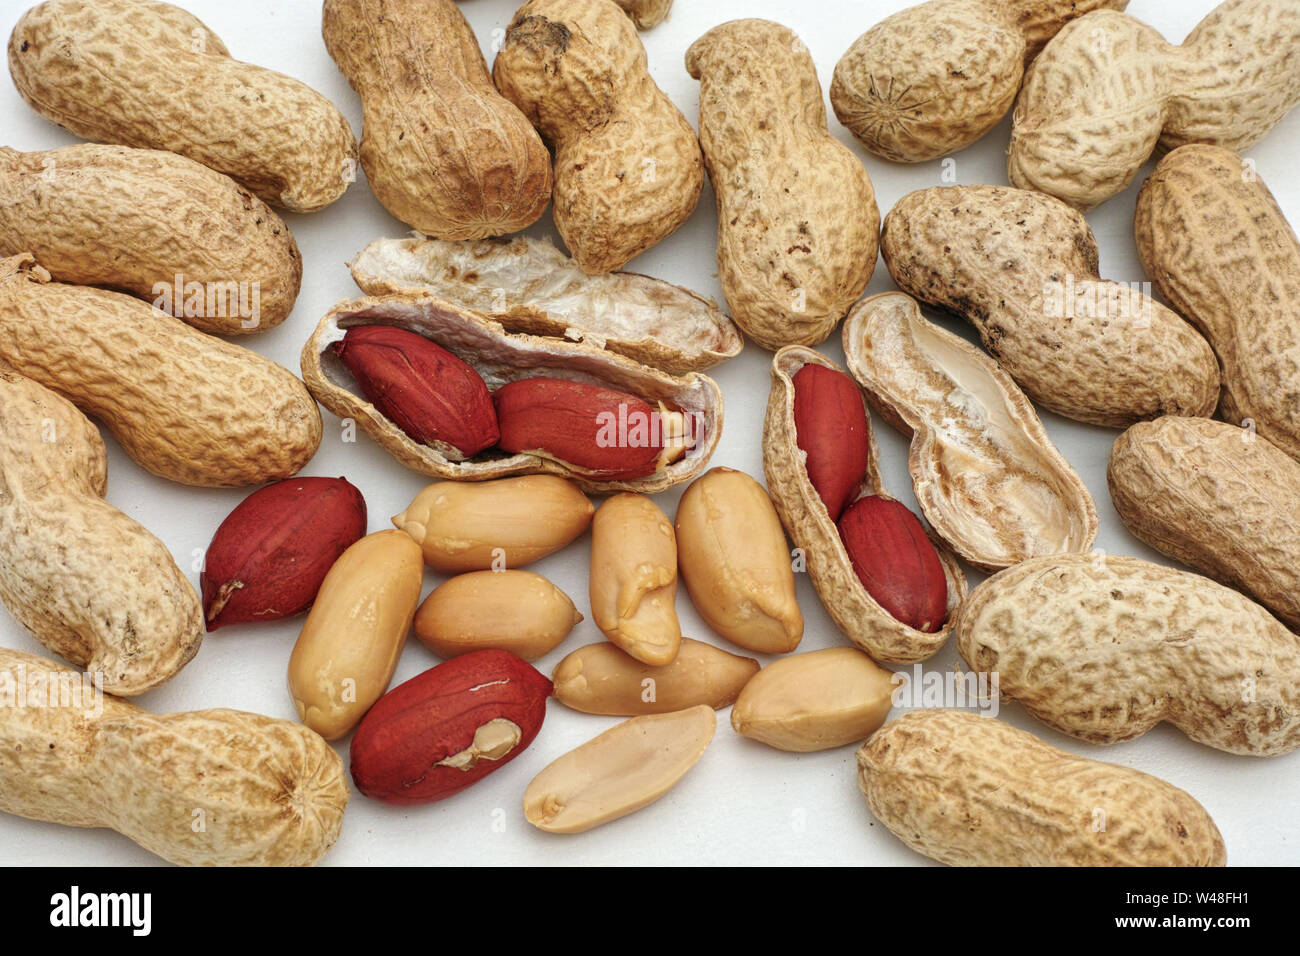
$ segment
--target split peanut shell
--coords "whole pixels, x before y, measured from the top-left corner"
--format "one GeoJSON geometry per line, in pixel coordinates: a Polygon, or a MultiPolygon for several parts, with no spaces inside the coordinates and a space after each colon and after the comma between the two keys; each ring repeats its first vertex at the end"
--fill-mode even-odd
{"type": "Polygon", "coordinates": [[[635,812],[663,796],[696,763],[712,739],[717,722],[712,708],[703,705],[672,713],[636,717],[619,724],[552,762],[533,779],[523,796],[525,818],[540,829],[556,833],[580,833],[635,812]]]}
{"type": "Polygon", "coordinates": [[[1052,443],[1028,399],[1010,376],[982,351],[923,317],[915,300],[902,293],[887,293],[866,299],[852,310],[842,333],[848,368],[863,388],[868,402],[885,420],[911,438],[909,466],[918,503],[933,530],[961,557],[985,571],[999,570],[1033,557],[1089,550],[1099,529],[1096,507],[1083,481],[1052,443]]]}
{"type": "MultiPolygon", "coordinates": [[[[845,635],[877,661],[902,664],[919,662],[935,654],[946,641],[955,610],[967,593],[966,579],[955,558],[939,541],[935,542],[947,583],[949,616],[937,632],[915,630],[892,616],[870,596],[857,575],[834,522],[810,480],[795,436],[793,376],[806,364],[814,363],[844,373],[838,366],[815,350],[800,346],[789,346],[775,353],[772,364],[772,385],[764,424],[763,457],[767,489],[789,537],[804,554],[814,586],[835,623],[845,635]]],[[[859,492],[889,498],[880,475],[876,443],[868,421],[869,451],[867,469],[859,492]]]]}
{"type": "Polygon", "coordinates": [[[527,474],[552,474],[573,479],[585,492],[606,494],[618,491],[655,493],[701,474],[719,441],[723,423],[723,398],[715,381],[695,372],[678,378],[588,344],[507,332],[499,323],[425,293],[396,293],[341,302],[323,317],[301,354],[303,381],[321,405],[341,418],[353,420],[390,454],[407,467],[433,477],[463,481],[479,481],[527,474]],[[452,461],[433,447],[415,442],[360,394],[360,388],[331,348],[352,326],[389,325],[425,336],[472,366],[493,390],[509,382],[542,377],[570,380],[631,393],[652,404],[662,402],[680,409],[693,422],[695,442],[685,456],[642,478],[600,481],[572,465],[528,453],[513,454],[490,449],[461,462],[452,461]]]}
{"type": "Polygon", "coordinates": [[[621,716],[667,713],[702,705],[718,710],[733,704],[745,685],[760,669],[755,659],[732,654],[706,643],[683,638],[677,655],[670,664],[659,667],[644,664],[608,642],[593,643],[573,651],[556,666],[553,673],[554,697],[566,706],[584,713],[621,716]]]}
{"type": "Polygon", "coordinates": [[[740,353],[744,340],[736,326],[716,305],[688,290],[648,276],[625,272],[589,275],[548,240],[517,236],[506,239],[461,242],[416,237],[374,240],[350,264],[354,280],[366,295],[425,291],[499,322],[506,330],[578,341],[612,351],[674,375],[705,370],[740,353]]]}

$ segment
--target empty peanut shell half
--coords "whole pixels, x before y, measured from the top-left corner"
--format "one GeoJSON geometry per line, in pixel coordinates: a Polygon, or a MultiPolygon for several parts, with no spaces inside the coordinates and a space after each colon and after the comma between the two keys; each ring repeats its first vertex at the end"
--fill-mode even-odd
{"type": "Polygon", "coordinates": [[[820,751],[862,741],[882,725],[892,706],[893,675],[856,648],[836,647],[793,655],[779,660],[762,669],[744,688],[731,712],[731,724],[737,733],[781,750],[797,752],[820,751]]]}
{"type": "Polygon", "coordinates": [[[702,371],[740,353],[744,339],[732,321],[711,302],[683,288],[647,276],[624,272],[589,275],[548,240],[518,236],[480,241],[455,241],[421,238],[379,239],[370,243],[351,264],[353,278],[366,295],[426,291],[459,306],[487,315],[509,331],[580,341],[621,354],[672,374],[702,371]]]}
{"type": "Polygon", "coordinates": [[[663,796],[696,763],[712,739],[717,724],[713,709],[705,705],[671,713],[636,717],[619,724],[552,762],[532,780],[523,797],[525,818],[537,828],[556,833],[580,833],[635,812],[663,796]]]}
{"type": "Polygon", "coordinates": [[[923,317],[914,299],[902,293],[884,293],[859,302],[844,325],[843,340],[848,368],[863,388],[869,403],[885,420],[911,438],[909,466],[918,503],[932,528],[959,556],[985,571],[999,570],[1033,557],[1089,550],[1099,528],[1095,504],[1083,481],[1052,443],[1029,401],[1010,376],[981,350],[923,317]]]}
{"type": "MultiPolygon", "coordinates": [[[[721,436],[724,400],[714,380],[694,372],[678,378],[588,344],[507,332],[499,323],[425,293],[396,293],[341,302],[323,317],[301,354],[303,379],[319,403],[339,417],[353,420],[401,463],[424,474],[447,479],[477,481],[523,474],[555,474],[572,479],[585,491],[595,493],[622,491],[654,493],[702,474],[721,436]],[[682,411],[694,440],[685,455],[642,477],[602,481],[556,459],[525,453],[510,453],[490,448],[462,461],[453,461],[436,448],[416,442],[361,395],[360,388],[332,348],[354,326],[387,324],[428,338],[470,365],[492,390],[515,381],[536,378],[562,379],[629,393],[649,403],[664,403],[682,411]]],[[[636,440],[635,423],[613,423],[616,442],[627,440],[630,451],[636,440]]]]}
{"type": "Polygon", "coordinates": [[[666,713],[702,705],[718,710],[731,705],[741,693],[743,687],[760,670],[756,659],[735,655],[706,643],[683,638],[677,655],[669,665],[655,667],[642,663],[609,642],[594,643],[575,650],[559,662],[553,673],[554,697],[566,706],[585,713],[620,716],[666,713]]]}
{"type": "MultiPolygon", "coordinates": [[[[902,664],[918,662],[935,654],[947,639],[953,614],[968,590],[966,580],[954,556],[941,545],[936,545],[947,584],[948,617],[936,632],[921,631],[899,621],[872,598],[857,575],[836,526],[807,473],[804,454],[798,448],[794,412],[794,375],[806,364],[815,363],[842,373],[839,367],[815,350],[800,346],[788,346],[775,353],[772,364],[772,385],[764,423],[763,458],[767,489],[790,539],[806,558],[808,571],[825,607],[841,631],[877,661],[902,664]]],[[[888,498],[879,471],[876,444],[868,422],[869,455],[860,488],[850,499],[869,494],[888,498]]]]}

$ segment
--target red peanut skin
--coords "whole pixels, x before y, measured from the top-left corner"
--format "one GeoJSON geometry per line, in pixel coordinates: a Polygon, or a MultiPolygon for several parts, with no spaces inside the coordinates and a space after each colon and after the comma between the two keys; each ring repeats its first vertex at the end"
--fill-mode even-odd
{"type": "Polygon", "coordinates": [[[227,625],[281,619],[301,613],[311,606],[327,573],[342,552],[367,532],[367,507],[359,490],[343,478],[298,477],[276,482],[253,493],[237,506],[219,526],[208,548],[200,581],[205,619],[209,633],[227,625]]]}
{"type": "Polygon", "coordinates": [[[515,758],[529,746],[541,729],[553,682],[515,654],[501,650],[481,650],[456,657],[426,671],[385,694],[364,717],[351,743],[351,773],[358,790],[367,796],[396,806],[435,802],[458,793],[515,758]],[[521,729],[521,739],[514,749],[498,760],[480,760],[467,771],[435,764],[468,748],[478,728],[496,718],[507,718],[521,729]]]}
{"type": "Polygon", "coordinates": [[[794,393],[794,416],[797,445],[807,455],[805,467],[812,485],[821,498],[832,520],[838,522],[847,504],[862,482],[867,469],[869,449],[868,424],[865,406],[857,383],[845,374],[818,364],[807,364],[793,376],[794,393]]]}
{"type": "Polygon", "coordinates": [[[937,551],[914,514],[901,502],[876,496],[865,496],[852,504],[844,513],[839,523],[841,537],[859,579],[873,599],[899,621],[918,630],[932,633],[939,630],[947,616],[947,583],[937,551]]]}
{"type": "Polygon", "coordinates": [[[537,377],[512,382],[495,391],[494,400],[500,432],[499,447],[511,453],[539,452],[589,472],[591,477],[608,480],[644,477],[657,471],[663,446],[661,430],[655,439],[636,445],[621,441],[601,446],[602,413],[630,422],[627,437],[636,441],[630,423],[654,421],[658,410],[637,396],[604,387],[560,379],[537,377]]]}
{"type": "Polygon", "coordinates": [[[366,399],[414,441],[438,449],[454,460],[469,458],[497,443],[499,433],[491,395],[479,372],[451,352],[416,333],[390,326],[372,325],[349,328],[343,340],[333,346],[335,353],[356,379],[366,399]]]}

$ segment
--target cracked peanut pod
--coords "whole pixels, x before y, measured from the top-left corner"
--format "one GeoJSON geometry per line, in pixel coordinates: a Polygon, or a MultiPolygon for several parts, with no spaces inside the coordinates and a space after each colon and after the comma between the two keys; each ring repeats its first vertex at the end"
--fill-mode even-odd
{"type": "Polygon", "coordinates": [[[104,501],[107,462],[104,445],[95,427],[64,398],[0,365],[0,598],[16,619],[49,649],[86,670],[102,689],[118,695],[138,695],[169,680],[195,656],[203,636],[202,612],[197,594],[162,543],[139,524],[104,501]]]}
{"type": "Polygon", "coordinates": [[[519,475],[550,474],[571,479],[585,492],[601,494],[623,491],[656,493],[701,474],[721,437],[724,401],[715,381],[696,372],[677,378],[590,344],[507,332],[499,323],[421,291],[343,301],[324,316],[301,354],[303,380],[320,404],[341,418],[352,419],[402,464],[425,475],[460,481],[481,481],[519,475]],[[601,481],[575,466],[545,457],[524,453],[504,455],[491,449],[462,462],[452,461],[430,446],[418,444],[362,397],[355,382],[331,348],[353,325],[392,325],[427,337],[473,367],[491,390],[527,378],[555,378],[596,385],[637,396],[652,404],[663,401],[686,414],[694,425],[695,444],[683,457],[644,477],[601,481]]]}
{"type": "Polygon", "coordinates": [[[998,674],[1001,693],[1022,703],[1031,714],[1056,729],[1091,742],[1107,744],[1136,738],[1166,720],[1197,742],[1232,753],[1259,756],[1282,754],[1300,747],[1300,639],[1249,598],[1206,578],[1132,558],[1093,554],[1034,559],[997,574],[976,588],[959,612],[954,630],[959,652],[973,670],[998,674]]]}
{"type": "Polygon", "coordinates": [[[111,695],[87,701],[82,675],[36,655],[0,648],[0,684],[47,699],[54,688],[70,706],[15,706],[11,696],[0,702],[0,811],[73,827],[110,828],[174,864],[212,866],[310,865],[319,861],[338,839],[349,794],[341,759],[318,735],[296,723],[224,708],[156,716],[111,695]]]}
{"type": "Polygon", "coordinates": [[[198,329],[215,334],[236,335],[269,330],[289,316],[299,291],[303,263],[296,243],[286,224],[266,205],[228,177],[175,153],[118,146],[83,144],[25,154],[0,146],[0,257],[30,252],[57,281],[114,288],[157,304],[198,329]],[[186,308],[195,294],[189,283],[200,284],[198,308],[186,308]]]}
{"type": "Polygon", "coordinates": [[[677,712],[635,717],[617,725],[552,762],[531,781],[523,797],[524,816],[531,824],[550,833],[581,833],[637,811],[663,796],[695,765],[713,738],[717,720],[712,708],[702,705],[677,712]]]}
{"type": "Polygon", "coordinates": [[[1097,8],[1125,9],[1128,0],[932,0],[887,17],[858,38],[836,64],[829,95],[836,114],[870,152],[896,162],[923,162],[961,150],[992,130],[1012,106],[1026,67],[1047,41],[1072,19],[1097,8]]]}
{"type": "Polygon", "coordinates": [[[551,191],[551,158],[536,131],[517,108],[498,94],[472,29],[452,0],[325,0],[322,31],[327,50],[360,97],[365,114],[359,158],[375,196],[394,217],[425,234],[450,239],[475,239],[515,232],[537,220],[545,210],[551,191]]]}
{"type": "Polygon", "coordinates": [[[1278,304],[1300,302],[1300,243],[1267,187],[1235,153],[1218,146],[1190,145],[1178,148],[1162,159],[1139,195],[1135,221],[1139,258],[1163,297],[1204,334],[1219,357],[1224,387],[1219,406],[1221,415],[1234,424],[1252,420],[1258,433],[1296,459],[1300,454],[1300,315],[1278,304]]]}
{"type": "Polygon", "coordinates": [[[857,753],[860,787],[873,814],[912,850],[952,866],[1224,866],[1227,854],[1220,833],[1205,809],[1185,791],[1141,771],[1071,755],[999,720],[955,710],[926,710],[906,714],[879,729],[857,753]]]}
{"type": "Polygon", "coordinates": [[[1097,10],[1071,22],[1050,42],[1030,67],[1015,107],[1008,159],[1008,180],[1015,186],[1040,190],[1084,210],[1122,192],[1155,150],[1168,151],[1189,143],[1209,143],[1240,152],[1264,137],[1300,99],[1300,6],[1292,0],[1226,0],[1197,25],[1179,47],[1169,44],[1157,31],[1131,16],[1112,10],[1097,10]]]}
{"type": "Polygon", "coordinates": [[[734,321],[759,345],[772,351],[786,345],[814,345],[824,341],[867,285],[876,265],[880,219],[869,175],[853,153],[828,132],[821,88],[809,50],[791,30],[770,21],[751,19],[728,22],[709,31],[693,43],[686,53],[686,70],[700,82],[700,141],[717,199],[719,280],[734,321]]]}
{"type": "Polygon", "coordinates": [[[1263,439],[1229,424],[1205,419],[1164,418],[1134,426],[1118,437],[1111,450],[1107,477],[1112,500],[1123,522],[1134,535],[1156,549],[1213,578],[1249,594],[1295,630],[1300,631],[1300,464],[1263,439]]]}
{"type": "Polygon", "coordinates": [[[611,272],[677,230],[696,208],[703,181],[703,162],[694,130],[650,76],[644,48],[630,19],[611,0],[529,0],[515,13],[492,69],[500,93],[520,108],[554,150],[553,215],[558,232],[581,269],[592,274],[611,272]]]}
{"type": "Polygon", "coordinates": [[[673,526],[654,502],[646,496],[624,493],[608,499],[593,516],[589,595],[593,621],[611,643],[641,662],[655,667],[670,664],[677,655],[682,638],[679,621],[675,611],[678,569],[678,552],[673,526]]]}
{"type": "Polygon", "coordinates": [[[48,273],[27,255],[0,260],[0,357],[20,373],[56,391],[105,424],[135,461],[156,475],[187,484],[207,486],[243,486],[293,476],[314,455],[322,438],[319,410],[301,382],[285,369],[256,353],[205,334],[133,297],[99,289],[51,282],[48,273]]]}
{"type": "Polygon", "coordinates": [[[975,325],[987,350],[1033,401],[1058,414],[1091,424],[1119,427],[1164,414],[1209,415],[1218,400],[1219,368],[1209,344],[1178,315],[1127,285],[1100,279],[1096,242],[1083,215],[1043,193],[993,186],[928,188],[905,195],[885,217],[881,245],[886,264],[897,286],[915,298],[957,314],[975,325]]]}
{"type": "Polygon", "coordinates": [[[510,331],[585,342],[675,375],[705,370],[740,353],[744,340],[734,323],[710,301],[668,282],[633,273],[619,272],[590,276],[548,240],[519,236],[508,239],[458,242],[419,238],[381,239],[371,242],[351,264],[352,277],[367,296],[426,291],[460,307],[484,314],[510,331]]]}
{"type": "Polygon", "coordinates": [[[866,299],[852,310],[842,332],[848,367],[876,412],[910,438],[909,467],[917,500],[934,531],[960,556],[983,571],[999,570],[1035,556],[1089,550],[1096,536],[1099,522],[1095,504],[1083,481],[1052,443],[1029,401],[1006,373],[984,353],[961,338],[924,319],[915,301],[902,293],[886,293],[866,299]]]}
{"type": "MultiPolygon", "coordinates": [[[[762,447],[764,470],[768,492],[784,527],[794,545],[803,552],[814,587],[835,624],[855,644],[879,662],[906,664],[918,662],[934,655],[946,641],[956,608],[967,593],[967,581],[952,553],[935,541],[946,584],[948,615],[942,626],[935,632],[920,631],[896,619],[871,596],[858,577],[836,525],[808,475],[804,455],[798,447],[794,411],[794,375],[807,364],[817,364],[844,374],[842,369],[814,350],[793,345],[777,352],[772,361],[772,384],[765,417],[762,447]]],[[[872,494],[890,500],[880,475],[877,448],[868,417],[868,454],[866,471],[851,499],[872,494]]]]}
{"type": "Polygon", "coordinates": [[[748,474],[729,468],[714,468],[690,485],[680,499],[674,523],[681,576],[693,604],[710,628],[731,642],[752,651],[778,654],[795,650],[802,638],[805,624],[797,604],[792,559],[778,515],[766,490],[748,474]]]}
{"type": "Polygon", "coordinates": [[[667,713],[705,704],[716,710],[732,705],[746,684],[759,670],[758,660],[732,654],[707,643],[682,638],[678,653],[671,664],[660,667],[645,665],[607,641],[588,645],[571,652],[553,670],[554,697],[565,706],[584,713],[630,717],[646,714],[667,713]]]}
{"type": "Polygon", "coordinates": [[[181,154],[232,177],[267,202],[301,213],[317,210],[341,197],[353,177],[358,149],[346,119],[325,97],[293,77],[233,59],[222,42],[200,21],[178,6],[147,0],[49,0],[26,11],[13,30],[8,49],[10,71],[19,93],[36,111],[79,136],[98,142],[161,149],[181,154]]]}

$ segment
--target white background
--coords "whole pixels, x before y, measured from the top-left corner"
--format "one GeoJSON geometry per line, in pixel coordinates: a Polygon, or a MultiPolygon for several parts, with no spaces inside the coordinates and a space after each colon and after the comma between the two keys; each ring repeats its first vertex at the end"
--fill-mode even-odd
{"type": "MultiPolygon", "coordinates": [[[[341,836],[325,864],[926,864],[873,819],[857,789],[853,747],[809,755],[785,754],[735,735],[722,711],[715,740],[696,767],[664,798],[633,816],[579,836],[554,836],[533,829],[522,817],[520,798],[528,781],[550,761],[618,721],[575,713],[552,701],[543,731],[530,749],[468,791],[435,805],[396,809],[353,794],[341,836]]],[[[1131,742],[1103,749],[1053,732],[1007,702],[1000,716],[1066,750],[1151,772],[1191,792],[1218,822],[1233,864],[1295,864],[1300,856],[1300,755],[1266,759],[1231,756],[1191,742],[1167,725],[1131,742]]],[[[903,0],[818,0],[811,2],[678,0],[670,20],[643,35],[653,76],[694,125],[698,116],[698,86],[683,69],[684,51],[705,30],[732,17],[768,17],[796,30],[812,51],[825,90],[836,61],[854,38],[889,13],[911,5],[903,0]]],[[[367,241],[408,231],[379,206],[362,180],[333,206],[310,216],[285,215],[304,254],[303,289],[292,317],[268,334],[239,340],[297,372],[299,350],[322,314],[341,298],[358,295],[345,265],[367,241]]],[[[286,663],[302,619],[223,630],[207,638],[195,660],[171,682],[137,700],[157,712],[229,706],[294,720],[285,682],[286,663]]],[[[189,0],[187,6],[225,42],[235,57],[293,75],[330,97],[361,132],[361,104],[328,56],[320,37],[320,4],[311,0],[189,0]]],[[[106,431],[110,462],[108,500],[160,536],[197,585],[197,563],[218,524],[250,490],[193,489],[155,478],[133,464],[106,431]]],[[[346,477],[362,490],[370,508],[370,530],[381,530],[427,482],[362,436],[353,445],[341,442],[338,420],[326,413],[324,444],[302,474],[346,477]]],[[[112,831],[75,829],[0,815],[0,861],[12,864],[151,864],[157,859],[112,831]]],[[[725,432],[713,461],[762,477],[760,434],[768,392],[770,355],[751,343],[739,357],[712,371],[727,399],[725,432]]],[[[707,183],[698,211],[680,231],[633,261],[629,267],[722,299],[714,268],[716,216],[707,183]]],[[[1100,549],[1162,560],[1122,528],[1106,495],[1105,462],[1116,433],[1043,414],[1048,431],[1094,492],[1101,518],[1100,549]]],[[[1143,282],[1131,227],[1135,198],[1149,166],[1128,190],[1088,215],[1100,246],[1103,277],[1143,282]]],[[[1292,114],[1248,154],[1292,221],[1300,220],[1300,181],[1295,176],[1300,114],[1292,114]]],[[[903,167],[869,156],[835,119],[828,106],[831,131],[862,157],[875,186],[882,215],[908,191],[942,184],[939,161],[903,167]]],[[[5,144],[27,151],[76,141],[26,107],[6,78],[0,85],[5,144]]],[[[955,158],[958,182],[1004,184],[1009,120],[955,158]]],[[[1134,0],[1130,11],[1178,42],[1214,4],[1209,0],[1134,0]]],[[[532,567],[563,588],[586,613],[588,537],[532,567]]],[[[462,4],[491,63],[493,47],[516,9],[515,0],[468,0],[462,4]]],[[[844,644],[804,574],[798,592],[807,625],[801,651],[844,644]]],[[[915,509],[906,468],[906,442],[876,419],[886,485],[915,509]]],[[[537,666],[546,674],[569,651],[603,637],[588,619],[537,666]]],[[[393,686],[438,663],[413,637],[402,656],[393,686]]],[[[0,609],[0,644],[39,653],[45,650],[0,609]]],[[[727,645],[704,627],[682,589],[678,607],[686,635],[727,645]]],[[[5,38],[28,2],[0,0],[0,27],[5,38]]],[[[867,295],[894,288],[882,263],[878,265],[867,295]]],[[[950,645],[926,665],[950,669],[958,657],[950,645]]],[[[655,499],[671,517],[681,492],[679,487],[655,499]]],[[[949,328],[973,338],[963,321],[929,313],[949,328]]],[[[821,349],[842,363],[838,331],[821,349]]],[[[552,235],[549,211],[531,233],[552,235]]],[[[336,745],[346,762],[347,740],[336,745]]],[[[440,580],[429,573],[426,591],[440,580]]]]}

